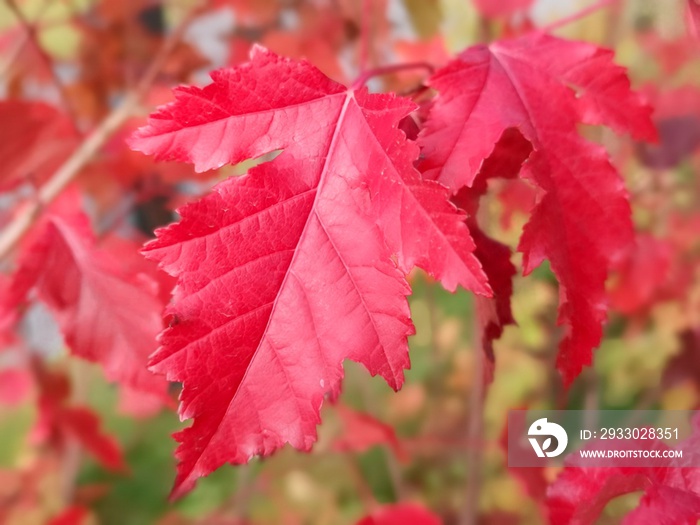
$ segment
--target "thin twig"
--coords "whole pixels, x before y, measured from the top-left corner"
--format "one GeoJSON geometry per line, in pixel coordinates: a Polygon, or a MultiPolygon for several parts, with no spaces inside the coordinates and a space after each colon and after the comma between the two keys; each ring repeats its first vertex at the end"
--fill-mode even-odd
{"type": "Polygon", "coordinates": [[[550,32],[577,21],[595,12],[619,1],[620,0],[599,0],[599,1],[569,16],[563,18],[543,27],[540,31],[546,32],[550,32]]]}
{"type": "Polygon", "coordinates": [[[52,202],[73,179],[140,104],[168,57],[182,37],[188,26],[202,8],[198,7],[191,11],[167,38],[156,56],[134,90],[127,95],[121,104],[110,113],[83,141],[73,153],[38,191],[36,198],[22,207],[12,221],[0,234],[0,261],[8,256],[30,228],[45,207],[52,202]]]}

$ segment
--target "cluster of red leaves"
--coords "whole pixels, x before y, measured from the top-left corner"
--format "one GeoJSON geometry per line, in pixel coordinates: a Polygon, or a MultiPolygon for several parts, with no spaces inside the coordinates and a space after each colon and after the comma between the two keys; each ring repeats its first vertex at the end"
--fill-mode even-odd
{"type": "MultiPolygon", "coordinates": [[[[677,296],[685,285],[673,275],[689,275],[689,248],[679,234],[660,238],[644,232],[634,237],[626,191],[605,150],[579,133],[580,125],[603,125],[641,141],[655,141],[656,132],[646,98],[632,91],[625,70],[614,64],[611,51],[538,33],[468,48],[432,74],[425,84],[429,94],[419,106],[412,98],[343,85],[347,71],[337,56],[369,25],[380,43],[387,35],[386,2],[374,1],[372,13],[361,13],[356,2],[340,1],[340,9],[300,7],[295,30],[283,26],[277,2],[232,1],[244,29],[232,39],[230,62],[237,66],[214,72],[210,86],[177,88],[174,102],[164,105],[128,140],[131,147],[161,160],[191,163],[198,172],[278,154],[241,177],[224,180],[202,199],[180,208],[181,221],[159,231],[143,252],[178,282],[169,305],[172,280],[136,254],[133,242],[97,236],[74,200],[45,212],[21,247],[13,275],[0,279],[0,340],[14,344],[21,314],[28,303],[42,302],[56,320],[71,354],[100,364],[109,380],[119,384],[130,412],[150,412],[169,402],[166,380],[147,369],[183,383],[179,416],[195,423],[177,434],[179,467],[173,496],[182,495],[219,466],[273,453],[286,443],[307,451],[315,441],[322,401],[340,395],[344,359],[356,360],[398,390],[409,365],[407,338],[414,331],[406,298],[410,292],[409,273],[419,266],[452,292],[459,286],[475,293],[488,377],[494,374],[493,342],[514,319],[509,305],[515,268],[509,247],[489,237],[478,221],[479,204],[493,179],[507,179],[501,202],[530,216],[519,242],[525,276],[547,259],[560,285],[559,322],[565,328],[556,364],[568,386],[591,361],[607,315],[606,277],[613,268],[619,275],[610,297],[617,311],[636,316],[664,297],[677,296]],[[310,57],[310,62],[279,57],[274,50],[293,58],[310,57]]],[[[584,523],[615,495],[635,490],[647,491],[631,522],[654,522],[669,496],[676,498],[678,520],[698,518],[696,482],[676,470],[645,472],[613,468],[605,474],[571,467],[546,491],[551,523],[584,523]]],[[[160,23],[135,24],[145,9],[111,3],[98,7],[103,26],[80,25],[84,39],[101,43],[105,33],[134,35],[135,62],[124,66],[125,38],[114,38],[112,47],[84,46],[80,58],[91,67],[68,92],[69,100],[81,98],[80,119],[94,119],[106,113],[111,98],[127,89],[123,69],[144,69],[162,37],[160,23]]],[[[0,155],[5,161],[0,190],[41,185],[81,140],[68,114],[41,103],[14,100],[0,103],[0,116],[21,124],[4,132],[0,155]]],[[[31,365],[40,412],[36,435],[58,450],[75,439],[107,469],[126,468],[115,440],[103,434],[95,413],[71,402],[67,377],[31,365]]],[[[158,196],[162,185],[194,178],[188,167],[157,163],[127,150],[124,141],[134,124],[127,124],[86,172],[107,171],[142,199],[158,196]]],[[[677,136],[697,127],[696,118],[649,93],[662,109],[657,115],[660,145],[638,147],[641,162],[656,168],[674,165],[697,146],[697,133],[678,150],[677,136]]],[[[377,444],[389,445],[400,459],[407,455],[390,426],[339,405],[341,421],[351,439],[336,439],[336,450],[362,451],[377,444]]],[[[417,504],[401,504],[374,510],[360,525],[440,522],[417,504]]],[[[188,45],[180,44],[164,71],[170,81],[183,81],[204,62],[188,45]]],[[[531,0],[477,1],[476,5],[486,16],[508,22],[532,5],[531,0]]],[[[24,368],[1,370],[0,400],[12,404],[28,385],[24,368]]],[[[677,368],[695,356],[696,334],[690,332],[677,368]]],[[[446,62],[444,46],[438,41],[417,51],[446,62]]],[[[545,497],[544,478],[533,472],[534,499],[545,497]]],[[[11,93],[21,92],[24,76],[12,70],[11,93]]],[[[83,519],[82,507],[65,512],[65,523],[83,519]]],[[[384,62],[375,45],[366,62],[384,62]]],[[[697,6],[688,1],[689,22],[697,21],[697,6]]],[[[33,45],[26,47],[26,56],[39,64],[33,45]]]]}
{"type": "Polygon", "coordinates": [[[429,85],[439,92],[415,141],[407,139],[398,126],[417,106],[393,94],[373,94],[333,82],[308,63],[285,60],[261,48],[254,49],[249,63],[212,74],[213,83],[205,88],[178,88],[175,102],[162,107],[131,140],[132,147],[161,159],[187,161],[199,172],[282,150],[276,159],[218,185],[209,196],[180,210],[182,221],[158,232],[158,239],[146,245],[145,253],[179,281],[168,314],[178,321],[162,334],[161,347],[151,361],[151,368],[183,383],[180,414],[196,422],[178,435],[180,465],[175,495],[192,488],[195,480],[225,462],[242,463],[257,455],[268,455],[285,443],[307,450],[315,439],[323,395],[338,396],[344,358],[354,359],[398,389],[408,362],[406,337],[412,333],[405,296],[410,292],[404,276],[418,265],[452,291],[458,284],[494,302],[484,319],[487,342],[499,335],[502,325],[512,321],[508,304],[512,271],[508,249],[481,235],[470,234],[464,212],[449,201],[450,194],[484,190],[474,180],[521,175],[542,191],[520,243],[526,274],[548,258],[560,284],[560,322],[568,328],[557,362],[567,384],[577,376],[600,341],[605,314],[605,279],[612,261],[633,239],[629,206],[621,180],[603,149],[579,136],[578,123],[601,124],[648,139],[656,138],[647,104],[631,90],[623,69],[613,64],[611,53],[594,46],[537,34],[467,50],[430,78],[429,85]]]}

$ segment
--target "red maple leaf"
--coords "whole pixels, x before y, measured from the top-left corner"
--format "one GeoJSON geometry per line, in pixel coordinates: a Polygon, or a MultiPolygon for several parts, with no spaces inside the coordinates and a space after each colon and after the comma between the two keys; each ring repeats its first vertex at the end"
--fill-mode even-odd
{"type": "Polygon", "coordinates": [[[127,274],[110,254],[95,247],[95,240],[87,216],[75,214],[71,216],[50,215],[38,229],[33,240],[22,254],[5,301],[19,306],[33,288],[39,300],[45,303],[56,319],[72,353],[102,366],[108,379],[167,400],[167,382],[147,371],[147,358],[156,348],[156,338],[163,326],[162,319],[163,302],[159,301],[157,284],[143,273],[127,274]]]}
{"type": "Polygon", "coordinates": [[[362,362],[372,374],[380,374],[394,388],[400,388],[408,361],[406,339],[413,331],[405,296],[410,292],[404,273],[418,263],[452,289],[458,284],[486,295],[489,291],[461,213],[448,200],[448,191],[437,182],[424,183],[412,165],[419,152],[398,129],[398,123],[415,105],[394,95],[371,95],[364,89],[354,91],[332,81],[308,63],[286,60],[256,46],[248,64],[212,73],[214,83],[202,89],[190,87],[176,89],[176,101],[158,110],[130,142],[134,148],[161,158],[192,162],[200,171],[282,150],[276,160],[258,166],[245,175],[222,182],[206,197],[181,209],[182,222],[156,232],[159,238],[146,246],[145,253],[178,279],[173,305],[167,310],[173,321],[161,338],[162,346],[152,360],[152,369],[183,383],[180,412],[182,418],[195,418],[194,424],[178,434],[180,466],[173,495],[180,495],[193,487],[195,480],[227,462],[244,464],[254,455],[268,455],[286,443],[307,451],[315,440],[321,402],[325,394],[338,395],[344,358],[362,362]]]}
{"type": "Polygon", "coordinates": [[[641,97],[631,91],[624,69],[613,64],[611,52],[586,43],[572,42],[541,34],[535,34],[517,39],[471,48],[433,76],[429,84],[440,92],[418,142],[424,147],[421,168],[427,178],[440,181],[456,192],[463,186],[471,186],[485,159],[490,156],[497,142],[506,130],[516,127],[532,145],[533,151],[520,174],[544,191],[526,226],[518,248],[524,255],[524,273],[528,274],[547,258],[560,283],[559,322],[567,326],[567,333],[561,344],[557,364],[567,383],[571,382],[592,359],[592,349],[599,344],[606,315],[605,280],[611,259],[632,240],[630,210],[623,184],[602,148],[582,138],[576,129],[579,123],[608,125],[617,131],[628,131],[638,138],[655,139],[655,131],[650,119],[650,109],[641,97]]]}

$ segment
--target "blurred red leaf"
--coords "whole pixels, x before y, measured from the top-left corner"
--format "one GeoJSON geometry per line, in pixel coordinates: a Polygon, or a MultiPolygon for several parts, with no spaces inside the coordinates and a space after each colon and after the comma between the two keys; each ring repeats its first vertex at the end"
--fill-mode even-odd
{"type": "Polygon", "coordinates": [[[408,460],[408,454],[397,437],[393,428],[368,414],[354,410],[342,404],[337,404],[335,408],[342,423],[342,433],[334,440],[333,449],[338,451],[363,452],[377,445],[385,445],[389,447],[400,461],[404,462],[408,460]]]}
{"type": "Polygon", "coordinates": [[[65,160],[77,143],[77,137],[69,117],[53,107],[41,102],[11,101],[0,101],[0,121],[13,124],[3,126],[0,130],[0,162],[3,167],[0,176],[0,189],[6,189],[27,179],[38,185],[46,178],[65,160]]]}
{"type": "Polygon", "coordinates": [[[167,384],[164,379],[146,370],[147,358],[156,348],[156,336],[162,328],[161,313],[164,305],[158,300],[158,285],[143,273],[127,274],[110,254],[95,248],[95,240],[87,217],[75,214],[71,216],[50,216],[37,232],[34,241],[23,251],[8,294],[14,304],[19,305],[31,289],[35,289],[39,299],[47,305],[55,317],[72,352],[82,358],[101,364],[108,379],[154,395],[166,397],[167,384]]]}
{"type": "Polygon", "coordinates": [[[652,306],[659,298],[659,294],[668,279],[673,251],[670,242],[659,239],[647,234],[638,234],[635,243],[628,248],[614,266],[618,279],[609,292],[611,306],[620,313],[627,315],[639,314],[652,306]]]}
{"type": "Polygon", "coordinates": [[[665,73],[670,74],[676,73],[696,56],[700,48],[697,39],[690,35],[684,34],[683,36],[673,39],[667,39],[655,31],[647,31],[638,36],[638,40],[647,52],[656,58],[665,73]]]}
{"type": "Polygon", "coordinates": [[[107,469],[117,471],[127,471],[119,444],[114,438],[102,432],[99,416],[92,410],[86,407],[69,405],[70,385],[68,378],[62,374],[50,372],[37,363],[35,367],[37,380],[40,391],[38,404],[39,412],[38,420],[34,429],[33,435],[35,439],[41,442],[48,442],[60,450],[64,449],[70,439],[75,439],[103,466],[107,469]]]}
{"type": "Polygon", "coordinates": [[[637,152],[640,159],[645,165],[658,169],[668,169],[676,166],[686,158],[698,150],[700,146],[700,89],[690,84],[667,90],[660,90],[654,86],[647,85],[644,92],[653,103],[655,108],[654,117],[655,124],[659,132],[659,142],[653,144],[637,143],[637,152]]]}

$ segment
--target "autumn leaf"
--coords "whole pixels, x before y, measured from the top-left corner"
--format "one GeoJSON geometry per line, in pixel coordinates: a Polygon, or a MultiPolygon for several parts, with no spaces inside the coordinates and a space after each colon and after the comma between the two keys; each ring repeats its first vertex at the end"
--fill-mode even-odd
{"type": "Polygon", "coordinates": [[[35,290],[38,299],[46,304],[56,319],[68,346],[73,354],[101,365],[108,379],[166,400],[167,382],[147,371],[147,357],[157,348],[156,337],[163,325],[161,317],[163,306],[157,295],[159,287],[144,273],[127,274],[109,254],[96,248],[94,236],[86,216],[75,214],[71,216],[50,215],[21,255],[18,269],[13,276],[8,296],[17,306],[27,298],[31,289],[35,290]]]}
{"type": "Polygon", "coordinates": [[[410,291],[404,273],[418,263],[452,289],[458,284],[487,295],[489,291],[461,213],[448,200],[447,190],[436,182],[424,183],[412,165],[419,152],[398,129],[398,123],[415,105],[394,95],[369,95],[366,90],[350,90],[334,82],[306,62],[292,62],[256,46],[247,65],[212,73],[213,83],[202,89],[190,87],[176,89],[176,101],[159,109],[130,142],[134,148],[157,157],[191,162],[200,171],[282,150],[274,161],[262,164],[243,176],[222,182],[206,197],[181,209],[182,222],[156,232],[159,238],[146,246],[145,253],[178,279],[173,305],[167,310],[173,325],[161,335],[162,346],[152,360],[152,369],[183,383],[180,412],[182,418],[195,418],[194,424],[177,435],[180,465],[173,495],[181,495],[193,487],[195,480],[225,463],[244,463],[256,455],[268,455],[286,443],[307,451],[315,440],[322,397],[339,393],[343,359],[349,358],[365,365],[372,374],[380,374],[395,390],[401,386],[408,361],[406,337],[414,332],[405,297],[410,291]]]}
{"type": "Polygon", "coordinates": [[[625,131],[640,139],[655,139],[655,131],[650,119],[650,110],[642,97],[632,92],[624,69],[612,64],[612,53],[589,44],[569,41],[542,34],[535,34],[521,38],[470,48],[431,78],[430,85],[440,92],[419,141],[424,150],[420,167],[426,178],[440,181],[456,192],[464,186],[471,186],[485,159],[490,156],[497,142],[507,129],[516,128],[532,144],[533,150],[520,175],[533,183],[543,192],[523,233],[518,250],[523,252],[524,273],[528,274],[547,258],[560,283],[559,322],[567,327],[556,364],[566,383],[570,383],[592,359],[592,351],[600,342],[606,313],[605,280],[611,260],[632,241],[630,210],[622,180],[611,164],[603,148],[582,138],[576,129],[580,123],[608,125],[618,132],[625,131]]]}
{"type": "Polygon", "coordinates": [[[418,155],[418,149],[385,123],[387,117],[401,118],[415,108],[410,101],[391,95],[368,95],[365,90],[354,91],[332,81],[308,63],[283,59],[259,46],[255,46],[251,53],[251,62],[238,68],[212,72],[213,83],[204,88],[182,87],[175,90],[176,102],[162,107],[149,118],[149,125],[136,132],[130,142],[131,146],[160,160],[176,160],[192,163],[199,172],[257,157],[285,148],[288,154],[314,156],[312,148],[327,147],[335,136],[339,142],[351,144],[368,143],[363,157],[343,147],[338,163],[346,164],[354,171],[364,169],[377,175],[357,183],[372,193],[373,213],[378,215],[389,246],[398,257],[401,268],[406,272],[418,265],[440,280],[449,291],[458,285],[486,296],[491,293],[478,261],[473,255],[473,242],[458,210],[450,204],[444,187],[432,181],[423,181],[411,164],[418,155]],[[263,100],[260,93],[253,89],[258,86],[274,86],[263,100]]]}

